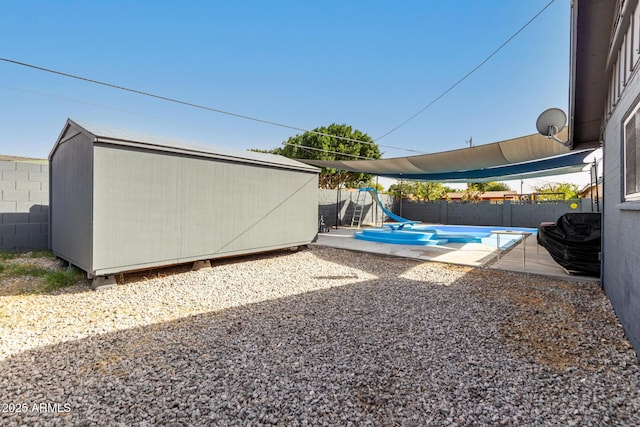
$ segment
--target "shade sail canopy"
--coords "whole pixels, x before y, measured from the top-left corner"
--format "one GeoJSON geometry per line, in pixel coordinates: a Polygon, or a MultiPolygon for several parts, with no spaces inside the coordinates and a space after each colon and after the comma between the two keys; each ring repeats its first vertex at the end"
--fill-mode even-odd
{"type": "MultiPolygon", "coordinates": [[[[586,166],[584,162],[585,158],[595,150],[591,149],[571,152],[567,147],[541,135],[536,134],[494,143],[462,149],[430,154],[378,160],[350,160],[330,161],[299,159],[300,161],[317,166],[356,172],[362,172],[387,177],[436,182],[483,182],[501,180],[521,179],[578,172],[586,166]]],[[[566,138],[567,131],[565,130],[560,134],[560,138],[566,138]]]]}

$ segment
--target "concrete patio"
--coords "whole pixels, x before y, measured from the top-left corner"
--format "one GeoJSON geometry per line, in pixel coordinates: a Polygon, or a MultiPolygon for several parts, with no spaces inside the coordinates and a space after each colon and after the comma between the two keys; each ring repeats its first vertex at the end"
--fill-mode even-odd
{"type": "Polygon", "coordinates": [[[327,233],[319,233],[316,245],[414,259],[478,267],[485,267],[507,271],[522,272],[572,280],[591,281],[599,282],[598,278],[570,275],[558,264],[554,261],[545,248],[537,244],[536,238],[532,236],[525,239],[525,244],[519,243],[507,250],[501,252],[496,248],[478,243],[452,243],[442,246],[423,246],[390,244],[366,241],[353,238],[353,234],[359,230],[359,228],[343,227],[337,229],[333,228],[327,233]]]}

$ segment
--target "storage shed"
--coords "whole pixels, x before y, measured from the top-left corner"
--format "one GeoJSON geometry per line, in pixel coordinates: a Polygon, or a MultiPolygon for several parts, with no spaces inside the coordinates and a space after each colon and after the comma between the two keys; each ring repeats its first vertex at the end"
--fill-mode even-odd
{"type": "Polygon", "coordinates": [[[74,121],[69,118],[50,154],[50,247],[55,255],[86,271],[89,278],[94,278],[94,288],[108,282],[117,273],[305,245],[313,241],[317,233],[318,175],[319,169],[281,156],[246,151],[234,151],[184,143],[118,129],[74,121]]]}

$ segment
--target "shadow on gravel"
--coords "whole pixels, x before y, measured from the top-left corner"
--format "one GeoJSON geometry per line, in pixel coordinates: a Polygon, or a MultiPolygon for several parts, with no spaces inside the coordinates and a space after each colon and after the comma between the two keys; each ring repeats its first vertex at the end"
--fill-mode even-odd
{"type": "MultiPolygon", "coordinates": [[[[439,280],[423,281],[418,278],[434,265],[376,256],[372,272],[377,277],[352,284],[88,338],[24,352],[1,361],[0,401],[3,405],[0,424],[56,423],[62,425],[253,425],[257,424],[310,425],[412,425],[563,424],[638,424],[640,373],[630,351],[622,351],[624,339],[613,313],[598,296],[578,301],[579,289],[568,283],[555,281],[536,294],[534,279],[494,271],[438,267],[439,280]],[[561,366],[544,362],[529,353],[528,343],[504,331],[533,327],[532,323],[571,322],[566,328],[579,337],[565,343],[578,349],[572,357],[589,357],[589,364],[561,366]],[[523,313],[545,305],[552,298],[575,310],[567,317],[559,307],[541,317],[523,313]],[[504,296],[508,288],[542,300],[533,304],[504,296]],[[26,413],[17,413],[5,404],[25,404],[26,413]]],[[[350,267],[361,270],[371,264],[349,256],[350,267]]],[[[558,335],[558,349],[566,338],[558,335]]],[[[538,325],[535,334],[545,333],[538,325]]]]}

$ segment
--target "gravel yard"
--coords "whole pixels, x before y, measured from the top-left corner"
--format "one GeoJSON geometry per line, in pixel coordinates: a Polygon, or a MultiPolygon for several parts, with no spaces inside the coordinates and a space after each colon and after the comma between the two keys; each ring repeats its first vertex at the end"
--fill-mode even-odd
{"type": "Polygon", "coordinates": [[[24,292],[10,279],[0,281],[0,425],[94,425],[98,426],[159,425],[355,425],[453,425],[640,425],[640,370],[635,354],[599,284],[401,259],[314,246],[296,253],[287,251],[215,262],[213,269],[196,271],[177,268],[125,275],[114,289],[93,292],[86,283],[44,295],[24,292]]]}

